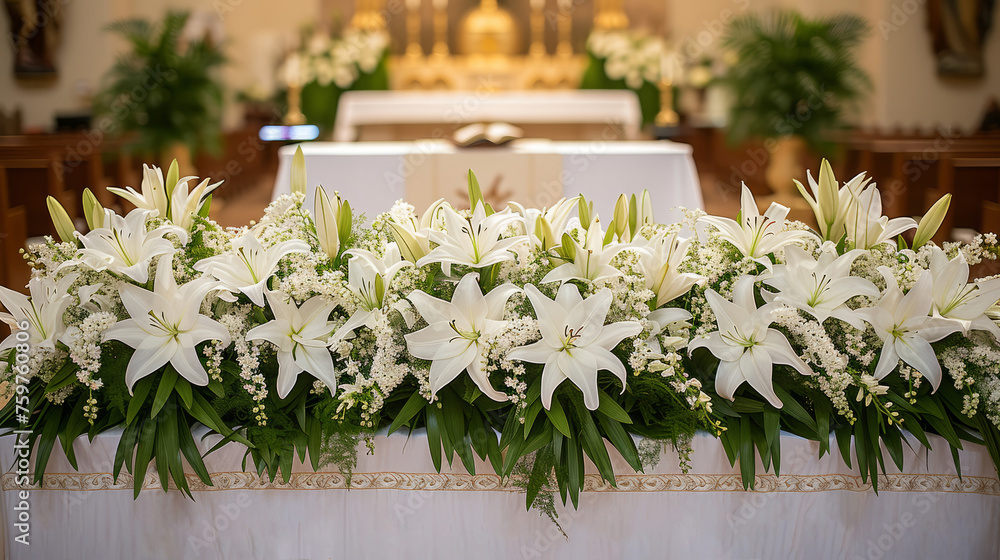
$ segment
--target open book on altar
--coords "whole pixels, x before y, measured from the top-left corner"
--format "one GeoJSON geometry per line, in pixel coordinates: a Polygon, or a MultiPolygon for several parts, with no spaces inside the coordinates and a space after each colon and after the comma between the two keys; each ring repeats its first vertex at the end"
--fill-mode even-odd
{"type": "Polygon", "coordinates": [[[461,128],[455,131],[452,136],[453,142],[460,147],[491,146],[501,145],[524,136],[523,130],[513,125],[506,123],[476,123],[461,128]]]}

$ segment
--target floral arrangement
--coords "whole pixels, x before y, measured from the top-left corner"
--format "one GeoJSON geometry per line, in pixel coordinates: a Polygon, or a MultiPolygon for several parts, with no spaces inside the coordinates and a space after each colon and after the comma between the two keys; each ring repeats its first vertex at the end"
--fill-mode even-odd
{"type": "Polygon", "coordinates": [[[335,119],[337,105],[341,92],[353,90],[388,90],[388,79],[389,35],[383,31],[369,31],[350,28],[342,36],[334,38],[322,33],[315,33],[303,41],[302,47],[288,56],[279,69],[280,80],[287,87],[302,87],[302,110],[309,122],[331,128],[335,119]]]}
{"type": "Polygon", "coordinates": [[[663,61],[667,54],[665,45],[662,39],[630,30],[595,30],[589,36],[586,43],[586,48],[589,61],[581,82],[581,89],[629,89],[635,91],[639,97],[644,123],[651,122],[659,110],[659,92],[657,86],[660,78],[663,61]]]}
{"type": "Polygon", "coordinates": [[[314,213],[305,208],[306,177],[300,153],[293,164],[292,193],[273,201],[258,224],[225,230],[206,217],[215,185],[145,167],[141,191],[113,189],[137,207],[123,216],[101,207],[88,190],[83,200],[90,233],[78,233],[58,203],[49,202],[59,235],[24,253],[33,270],[28,296],[0,287],[12,334],[0,345],[10,401],[0,414],[0,426],[31,431],[36,484],[57,441],[75,466],[72,440],[118,427],[122,432],[113,475],[125,467],[140,481],[152,462],[162,483],[189,492],[183,462],[207,484],[212,482],[190,432],[195,423],[245,446],[250,465],[262,475],[288,477],[296,457],[317,469],[332,462],[349,474],[357,444],[379,430],[425,429],[434,465],[457,458],[472,473],[477,455],[506,480],[525,488],[527,503],[554,515],[554,494],[577,505],[587,456],[611,485],[615,484],[608,443],[638,472],[661,445],[674,445],[686,463],[690,435],[701,429],[717,436],[747,485],[753,485],[756,458],[779,472],[781,429],[819,442],[822,455],[834,441],[849,464],[853,445],[860,474],[875,486],[888,458],[901,467],[904,429],[929,448],[926,433],[940,434],[954,450],[969,442],[986,445],[998,466],[1000,437],[1000,277],[969,281],[970,265],[998,255],[996,235],[983,235],[970,244],[930,242],[951,201],[944,197],[920,220],[882,217],[879,190],[861,174],[841,186],[826,162],[801,190],[815,211],[819,230],[786,219],[788,209],[773,203],[762,215],[747,188],[736,220],[689,210],[680,224],[656,223],[648,193],[621,198],[606,222],[583,197],[561,200],[550,208],[493,208],[484,201],[474,174],[469,173],[469,211],[438,201],[420,215],[402,200],[364,226],[346,200],[317,186],[314,213]]]}

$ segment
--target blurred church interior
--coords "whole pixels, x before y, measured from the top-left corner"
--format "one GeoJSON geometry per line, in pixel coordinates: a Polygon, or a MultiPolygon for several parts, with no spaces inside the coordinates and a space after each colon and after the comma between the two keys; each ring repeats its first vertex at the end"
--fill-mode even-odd
{"type": "Polygon", "coordinates": [[[826,157],[842,182],[864,170],[879,183],[887,216],[920,215],[945,192],[953,195],[951,216],[939,234],[941,240],[1000,230],[1000,48],[992,0],[701,0],[218,0],[5,0],[5,37],[0,52],[0,285],[24,286],[29,271],[17,251],[33,238],[53,234],[45,198],[54,195],[85,231],[81,193],[88,187],[105,206],[126,210],[107,186],[140,186],[143,162],[165,167],[176,157],[182,173],[226,181],[213,200],[212,217],[224,226],[241,226],[259,218],[272,197],[288,188],[289,146],[303,142],[311,186],[322,182],[373,214],[403,197],[420,209],[433,199],[461,197],[464,169],[476,169],[488,197],[545,205],[579,189],[607,207],[600,194],[649,188],[666,219],[675,203],[702,207],[710,213],[736,216],[743,182],[759,197],[791,206],[794,219],[814,220],[793,186],[826,157]]]}

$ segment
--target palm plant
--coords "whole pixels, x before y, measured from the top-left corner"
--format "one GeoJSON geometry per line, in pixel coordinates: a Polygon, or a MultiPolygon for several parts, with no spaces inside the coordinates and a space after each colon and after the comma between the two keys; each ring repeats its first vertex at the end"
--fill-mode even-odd
{"type": "Polygon", "coordinates": [[[733,51],[739,59],[722,81],[732,91],[734,100],[729,119],[729,138],[734,144],[752,137],[769,138],[800,136],[814,149],[824,151],[829,145],[829,132],[844,127],[847,111],[871,87],[868,75],[857,66],[856,51],[869,29],[865,20],[857,15],[844,14],[810,20],[793,11],[779,11],[767,15],[749,14],[733,20],[723,40],[724,47],[733,51]]]}
{"type": "Polygon", "coordinates": [[[125,38],[131,46],[131,51],[120,56],[104,78],[105,85],[95,98],[95,113],[112,118],[116,131],[137,133],[137,139],[132,148],[146,153],[161,154],[167,149],[181,143],[193,152],[203,148],[217,150],[223,97],[222,87],[213,71],[226,61],[220,47],[203,40],[197,40],[181,45],[181,35],[188,18],[187,12],[169,12],[159,25],[140,19],[118,21],[108,26],[109,30],[125,38]]]}

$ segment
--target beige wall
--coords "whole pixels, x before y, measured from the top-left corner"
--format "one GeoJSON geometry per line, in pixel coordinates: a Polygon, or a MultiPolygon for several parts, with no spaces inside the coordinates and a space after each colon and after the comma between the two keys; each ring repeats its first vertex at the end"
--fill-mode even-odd
{"type": "MultiPolygon", "coordinates": [[[[925,0],[844,0],[834,3],[823,0],[700,0],[696,2],[666,0],[666,27],[675,45],[692,53],[717,48],[724,21],[736,14],[779,7],[794,7],[811,16],[848,10],[869,18],[874,31],[862,50],[862,64],[873,78],[874,89],[859,118],[862,124],[904,128],[956,125],[966,130],[976,127],[990,94],[1000,95],[1000,21],[996,21],[986,44],[987,76],[982,80],[965,83],[947,83],[936,76],[926,21],[925,0]]],[[[55,0],[65,4],[66,18],[58,55],[59,78],[53,83],[39,87],[12,80],[10,46],[5,40],[0,47],[0,108],[23,107],[27,127],[51,127],[53,112],[86,108],[87,94],[98,87],[99,80],[123,44],[101,29],[111,20],[126,17],[158,18],[166,9],[214,9],[223,20],[230,63],[222,74],[229,94],[256,85],[267,89],[273,82],[274,56],[293,38],[301,25],[332,18],[334,10],[349,18],[349,0],[55,0]]],[[[226,125],[238,123],[238,109],[231,103],[226,115],[226,125]]],[[[627,5],[664,0],[625,0],[627,5]]],[[[0,27],[6,33],[6,17],[0,27]]]]}

